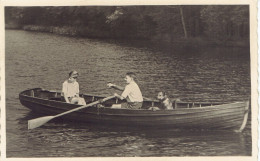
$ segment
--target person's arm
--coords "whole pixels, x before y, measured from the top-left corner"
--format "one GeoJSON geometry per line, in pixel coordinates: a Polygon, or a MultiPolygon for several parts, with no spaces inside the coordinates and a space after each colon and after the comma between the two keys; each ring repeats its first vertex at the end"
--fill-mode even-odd
{"type": "Polygon", "coordinates": [[[77,97],[79,97],[79,85],[77,81],[77,83],[76,96],[77,97]]]}
{"type": "Polygon", "coordinates": [[[70,103],[67,95],[67,87],[66,83],[63,83],[62,90],[62,92],[66,102],[69,103],[70,103]]]}
{"type": "Polygon", "coordinates": [[[70,103],[68,98],[67,95],[68,94],[64,94],[65,101],[68,103],[70,103]]]}
{"type": "Polygon", "coordinates": [[[125,99],[124,97],[119,95],[116,93],[113,95],[122,100],[125,99]]]}
{"type": "Polygon", "coordinates": [[[114,95],[118,98],[122,100],[127,98],[130,92],[130,90],[129,86],[126,86],[122,94],[120,95],[119,96],[116,92],[114,95]]]}
{"type": "Polygon", "coordinates": [[[111,83],[106,84],[110,87],[114,88],[121,91],[124,91],[125,88],[121,86],[116,85],[111,83]]]}

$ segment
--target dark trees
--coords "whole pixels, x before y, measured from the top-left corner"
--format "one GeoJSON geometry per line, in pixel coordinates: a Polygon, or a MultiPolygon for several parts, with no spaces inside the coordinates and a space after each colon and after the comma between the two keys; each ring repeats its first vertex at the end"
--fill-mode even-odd
{"type": "Polygon", "coordinates": [[[76,29],[79,36],[91,36],[119,38],[145,39],[163,41],[172,41],[180,38],[205,37],[222,40],[225,39],[248,39],[249,35],[249,5],[193,5],[172,5],[170,6],[75,6],[67,7],[63,6],[55,7],[5,7],[5,12],[6,24],[15,23],[22,26],[27,25],[65,27],[71,27],[76,29]]]}

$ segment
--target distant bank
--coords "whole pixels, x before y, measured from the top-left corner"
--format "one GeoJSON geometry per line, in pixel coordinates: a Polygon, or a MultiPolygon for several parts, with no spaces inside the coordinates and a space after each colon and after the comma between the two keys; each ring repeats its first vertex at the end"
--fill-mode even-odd
{"type": "MultiPolygon", "coordinates": [[[[14,23],[8,23],[10,24],[5,24],[5,29],[12,29],[29,31],[38,32],[45,32],[50,33],[67,36],[78,37],[92,38],[103,39],[115,39],[120,40],[127,39],[129,38],[120,38],[111,36],[110,33],[108,33],[97,30],[80,27],[70,26],[50,26],[30,25],[26,25],[22,26],[14,23]]],[[[175,45],[180,45],[183,47],[195,47],[214,46],[238,47],[249,47],[250,45],[249,40],[244,39],[242,40],[219,40],[211,38],[203,37],[181,38],[171,39],[166,37],[165,39],[156,39],[146,40],[152,43],[154,43],[168,45],[174,44],[175,45]]],[[[133,41],[136,39],[138,42],[140,39],[132,37],[128,37],[133,41]]]]}

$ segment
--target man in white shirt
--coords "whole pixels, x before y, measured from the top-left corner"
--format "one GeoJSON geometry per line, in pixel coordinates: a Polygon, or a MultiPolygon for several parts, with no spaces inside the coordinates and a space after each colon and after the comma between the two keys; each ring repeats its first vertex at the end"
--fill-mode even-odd
{"type": "Polygon", "coordinates": [[[84,104],[86,104],[84,98],[80,98],[79,95],[79,85],[77,81],[76,80],[79,74],[78,75],[77,71],[71,71],[69,74],[69,79],[64,81],[63,85],[62,86],[62,92],[65,99],[67,103],[78,104],[86,105],[84,104]]]}
{"type": "Polygon", "coordinates": [[[115,88],[119,90],[122,90],[123,92],[121,95],[121,96],[116,93],[115,92],[115,96],[121,99],[121,100],[126,99],[127,101],[127,103],[124,103],[120,106],[117,107],[122,108],[139,109],[142,107],[143,99],[143,97],[139,87],[136,83],[136,76],[134,73],[130,72],[126,74],[125,79],[127,84],[124,88],[111,83],[108,84],[109,87],[111,87],[115,88]]]}

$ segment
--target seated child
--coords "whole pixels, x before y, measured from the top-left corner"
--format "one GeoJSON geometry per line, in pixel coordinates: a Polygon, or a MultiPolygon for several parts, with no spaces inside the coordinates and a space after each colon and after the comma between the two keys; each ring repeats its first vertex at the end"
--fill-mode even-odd
{"type": "Polygon", "coordinates": [[[157,98],[160,102],[160,108],[163,109],[168,110],[172,110],[173,108],[172,102],[171,101],[168,97],[166,93],[167,92],[159,92],[157,96],[157,98]]]}

